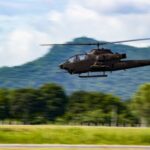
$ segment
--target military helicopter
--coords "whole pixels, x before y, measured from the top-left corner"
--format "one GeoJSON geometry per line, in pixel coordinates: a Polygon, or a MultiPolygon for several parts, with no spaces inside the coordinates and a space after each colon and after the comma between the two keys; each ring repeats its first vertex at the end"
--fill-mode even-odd
{"type": "Polygon", "coordinates": [[[68,73],[73,74],[78,74],[78,76],[82,78],[101,77],[105,77],[109,76],[105,73],[107,72],[111,72],[120,70],[124,70],[137,67],[141,67],[150,65],[150,60],[121,60],[127,58],[127,55],[124,53],[121,54],[112,52],[111,49],[101,48],[99,47],[101,46],[109,44],[113,44],[124,43],[128,42],[141,41],[150,40],[150,38],[145,38],[141,39],[134,39],[121,41],[109,42],[104,42],[84,43],[75,43],[55,44],[42,44],[42,46],[59,45],[68,45],[66,46],[73,45],[79,45],[83,46],[90,45],[94,45],[98,47],[84,54],[77,54],[71,57],[63,63],[59,65],[60,68],[66,70],[68,73]],[[102,74],[94,74],[94,76],[92,72],[100,72],[102,74]],[[88,74],[84,75],[82,75],[86,73],[88,74]]]}

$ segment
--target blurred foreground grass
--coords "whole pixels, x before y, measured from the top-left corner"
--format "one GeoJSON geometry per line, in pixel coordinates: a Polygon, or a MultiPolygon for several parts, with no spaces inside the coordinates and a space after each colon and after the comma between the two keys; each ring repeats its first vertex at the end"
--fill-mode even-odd
{"type": "Polygon", "coordinates": [[[114,145],[112,144],[121,145],[150,145],[150,128],[136,128],[124,127],[126,128],[120,127],[104,127],[74,126],[44,125],[33,125],[35,126],[29,125],[1,125],[0,128],[0,143],[11,143],[38,144],[42,143],[57,144],[103,144],[114,145]]]}
{"type": "Polygon", "coordinates": [[[147,149],[138,148],[140,149],[126,148],[121,148],[123,149],[117,148],[92,148],[94,149],[90,148],[26,148],[28,149],[24,148],[2,148],[4,149],[0,149],[1,150],[145,150],[147,149]]]}

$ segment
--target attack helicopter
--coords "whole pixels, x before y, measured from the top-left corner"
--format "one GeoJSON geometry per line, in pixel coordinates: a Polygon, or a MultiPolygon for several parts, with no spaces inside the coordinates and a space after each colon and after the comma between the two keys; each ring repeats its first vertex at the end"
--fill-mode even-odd
{"type": "Polygon", "coordinates": [[[103,77],[105,77],[109,76],[105,73],[107,72],[111,72],[120,70],[124,70],[138,67],[149,66],[150,64],[150,60],[123,60],[127,58],[127,56],[125,53],[119,54],[121,53],[114,53],[110,50],[112,49],[100,48],[100,47],[104,45],[113,44],[124,43],[137,41],[141,41],[150,40],[150,38],[145,38],[141,39],[134,39],[121,41],[109,42],[104,42],[84,43],[75,43],[55,44],[42,44],[42,46],[59,45],[64,45],[68,46],[79,45],[81,46],[94,45],[98,47],[86,53],[82,54],[77,54],[67,59],[66,61],[59,65],[60,69],[63,69],[67,71],[68,73],[73,74],[78,74],[79,77],[82,78],[103,77]],[[102,74],[93,74],[93,72],[99,72],[102,74]],[[85,74],[86,72],[86,76],[85,74]]]}

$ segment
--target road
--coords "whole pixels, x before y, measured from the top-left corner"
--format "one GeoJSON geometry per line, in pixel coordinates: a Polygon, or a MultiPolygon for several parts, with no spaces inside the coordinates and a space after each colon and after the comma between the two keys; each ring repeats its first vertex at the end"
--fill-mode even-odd
{"type": "Polygon", "coordinates": [[[109,149],[117,149],[115,150],[120,149],[118,150],[123,149],[129,149],[142,150],[140,149],[144,150],[142,149],[146,150],[150,150],[150,146],[135,146],[119,145],[67,145],[63,144],[65,145],[61,144],[0,144],[0,148],[59,148],[72,149],[76,148],[83,149],[106,149],[104,148],[109,149]]]}

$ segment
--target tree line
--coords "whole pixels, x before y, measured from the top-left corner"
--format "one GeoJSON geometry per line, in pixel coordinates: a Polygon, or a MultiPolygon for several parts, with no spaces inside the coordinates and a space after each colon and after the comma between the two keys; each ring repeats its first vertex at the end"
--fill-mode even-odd
{"type": "Polygon", "coordinates": [[[66,124],[72,124],[95,125],[124,126],[133,126],[150,125],[150,83],[145,84],[139,87],[137,91],[130,100],[122,100],[118,97],[114,95],[98,92],[77,91],[69,95],[67,95],[64,89],[60,86],[56,84],[46,84],[36,89],[31,88],[13,89],[0,89],[0,123],[6,123],[37,124],[45,124],[49,123],[66,124]]]}

